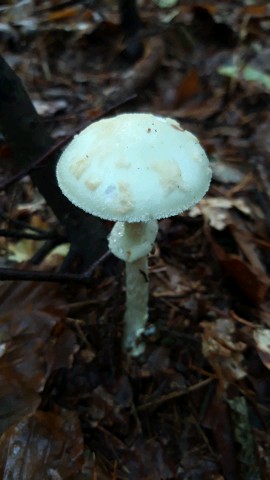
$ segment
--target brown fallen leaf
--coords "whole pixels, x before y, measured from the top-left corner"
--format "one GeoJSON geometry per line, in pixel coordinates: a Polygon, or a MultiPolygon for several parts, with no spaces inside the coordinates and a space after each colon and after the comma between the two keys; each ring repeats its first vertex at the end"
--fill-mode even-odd
{"type": "Polygon", "coordinates": [[[269,16],[269,5],[259,5],[253,4],[255,5],[245,5],[240,9],[242,10],[241,14],[253,18],[251,17],[255,17],[259,18],[262,17],[262,18],[267,16],[268,14],[269,16]]]}
{"type": "Polygon", "coordinates": [[[47,21],[51,22],[52,21],[60,21],[72,18],[71,19],[75,20],[76,17],[80,10],[80,6],[76,6],[72,7],[69,7],[50,12],[47,17],[47,21]]]}
{"type": "Polygon", "coordinates": [[[38,480],[67,479],[79,472],[83,461],[83,441],[77,414],[69,411],[62,411],[58,414],[49,412],[38,412],[29,418],[24,418],[5,432],[0,439],[0,478],[3,480],[13,479],[28,480],[38,480]]]}
{"type": "Polygon", "coordinates": [[[243,352],[247,346],[242,342],[237,341],[234,339],[235,329],[235,325],[232,319],[228,318],[219,318],[214,322],[203,322],[200,324],[203,328],[202,343],[202,350],[204,355],[207,359],[214,370],[218,378],[220,387],[222,391],[231,383],[246,377],[246,371],[243,365],[243,352]]]}
{"type": "Polygon", "coordinates": [[[175,108],[177,108],[184,103],[192,99],[202,91],[202,87],[201,83],[197,69],[193,67],[187,72],[181,80],[177,88],[175,102],[175,108]]]}
{"type": "MultiPolygon", "coordinates": [[[[8,428],[19,421],[23,417],[29,416],[35,413],[35,412],[39,406],[41,399],[37,392],[25,385],[21,380],[20,376],[7,370],[0,374],[0,435],[8,428]]],[[[1,367],[1,361],[0,363],[0,369],[1,367]]]]}
{"type": "Polygon", "coordinates": [[[248,300],[256,304],[262,303],[265,298],[270,286],[270,279],[262,269],[248,263],[238,255],[226,252],[221,245],[220,245],[210,236],[211,243],[214,254],[228,276],[242,292],[246,296],[248,300]]]}
{"type": "Polygon", "coordinates": [[[20,418],[35,411],[39,404],[39,395],[44,389],[46,382],[53,370],[60,368],[69,368],[72,363],[74,354],[77,349],[76,341],[74,333],[66,327],[61,320],[65,310],[59,306],[61,299],[56,287],[29,282],[23,283],[11,282],[0,289],[0,414],[0,433],[20,418]]]}
{"type": "Polygon", "coordinates": [[[211,429],[219,452],[222,469],[225,479],[235,480],[239,479],[238,473],[237,456],[237,451],[233,434],[233,427],[230,415],[229,406],[224,402],[222,402],[218,391],[210,399],[203,417],[201,423],[204,428],[211,429]]]}

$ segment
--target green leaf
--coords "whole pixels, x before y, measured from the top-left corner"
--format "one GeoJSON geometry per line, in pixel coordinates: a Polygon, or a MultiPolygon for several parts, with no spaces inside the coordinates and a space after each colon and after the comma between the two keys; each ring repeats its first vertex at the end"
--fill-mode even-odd
{"type": "Polygon", "coordinates": [[[270,91],[270,75],[267,74],[258,69],[255,68],[249,65],[243,67],[239,65],[232,65],[230,66],[223,66],[219,67],[217,71],[220,75],[227,76],[234,79],[239,80],[244,80],[248,82],[253,82],[260,86],[265,88],[270,91]]]}

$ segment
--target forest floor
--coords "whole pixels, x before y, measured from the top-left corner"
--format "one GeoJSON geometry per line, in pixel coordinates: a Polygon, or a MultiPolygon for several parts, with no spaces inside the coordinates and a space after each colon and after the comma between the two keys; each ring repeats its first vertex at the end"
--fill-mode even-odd
{"type": "MultiPolygon", "coordinates": [[[[141,357],[133,359],[122,353],[121,344],[124,304],[124,265],[111,256],[99,263],[87,284],[58,282],[2,281],[0,287],[0,477],[4,480],[165,480],[169,479],[192,480],[265,480],[270,478],[270,312],[269,308],[270,262],[270,176],[269,172],[270,86],[270,9],[265,2],[238,1],[172,2],[170,8],[149,0],[139,1],[142,27],[137,39],[127,40],[122,31],[116,1],[30,1],[1,3],[0,36],[3,56],[23,82],[39,114],[56,143],[117,105],[115,112],[150,112],[175,118],[199,138],[211,161],[213,180],[209,192],[199,205],[180,215],[161,221],[154,251],[150,254],[150,288],[149,325],[145,333],[146,351],[141,357]]],[[[25,177],[1,194],[1,267],[32,272],[31,260],[44,241],[27,238],[27,234],[55,231],[58,227],[57,221],[43,199],[32,186],[29,177],[25,177]],[[14,238],[4,234],[4,230],[17,232],[14,238]]],[[[59,270],[68,250],[67,243],[61,243],[36,267],[41,273],[59,270]]],[[[12,175],[9,145],[1,138],[1,181],[12,175]]],[[[104,222],[109,233],[113,223],[104,222]]]]}

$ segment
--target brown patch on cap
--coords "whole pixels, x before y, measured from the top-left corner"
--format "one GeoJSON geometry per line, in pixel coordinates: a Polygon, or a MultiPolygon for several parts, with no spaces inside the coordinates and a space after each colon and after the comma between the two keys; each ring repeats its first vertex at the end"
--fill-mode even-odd
{"type": "Polygon", "coordinates": [[[94,191],[98,188],[101,183],[101,181],[91,181],[87,180],[85,183],[86,188],[92,191],[94,191]]]}
{"type": "Polygon", "coordinates": [[[118,213],[124,214],[129,212],[133,210],[134,206],[131,197],[132,197],[132,193],[129,186],[126,182],[120,181],[118,184],[118,190],[119,192],[117,205],[115,207],[115,211],[118,213]]]}
{"type": "Polygon", "coordinates": [[[162,160],[158,161],[152,162],[152,169],[158,176],[159,181],[161,186],[164,190],[167,195],[176,189],[183,188],[181,173],[179,166],[176,162],[165,162],[162,160]]]}
{"type": "Polygon", "coordinates": [[[126,160],[123,156],[122,158],[118,158],[115,163],[115,166],[119,168],[129,168],[131,166],[131,162],[126,160]]]}
{"type": "Polygon", "coordinates": [[[71,172],[78,181],[87,168],[89,164],[89,158],[87,157],[84,158],[78,161],[76,161],[70,166],[70,170],[71,172]]]}

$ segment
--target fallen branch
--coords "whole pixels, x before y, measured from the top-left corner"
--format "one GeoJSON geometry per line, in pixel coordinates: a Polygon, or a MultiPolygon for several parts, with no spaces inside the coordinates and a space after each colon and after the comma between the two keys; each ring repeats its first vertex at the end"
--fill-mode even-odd
{"type": "Polygon", "coordinates": [[[171,392],[165,395],[164,395],[157,399],[143,404],[138,406],[136,409],[139,413],[139,411],[143,411],[153,407],[157,407],[164,403],[183,396],[202,388],[206,386],[212,382],[214,378],[208,378],[204,380],[183,390],[179,390],[171,392]]]}
{"type": "Polygon", "coordinates": [[[11,280],[30,281],[44,282],[65,283],[74,283],[87,284],[90,280],[96,268],[104,262],[109,256],[112,253],[108,251],[101,256],[98,260],[93,263],[89,269],[84,272],[79,274],[65,273],[44,272],[36,271],[30,271],[13,269],[5,268],[0,268],[0,280],[3,281],[11,280]]]}
{"type": "Polygon", "coordinates": [[[85,269],[105,252],[107,245],[106,239],[107,231],[101,220],[86,213],[72,205],[62,193],[57,184],[55,172],[55,164],[58,156],[55,155],[56,151],[53,140],[48,133],[34,107],[21,81],[4,59],[0,56],[0,122],[2,133],[12,150],[13,156],[17,169],[23,170],[23,175],[30,171],[31,180],[38,189],[59,220],[65,227],[71,246],[72,255],[77,254],[81,261],[81,269],[85,269]],[[46,158],[41,168],[33,168],[38,158],[46,158]],[[53,154],[47,155],[53,149],[53,154]]]}
{"type": "Polygon", "coordinates": [[[61,235],[56,232],[51,232],[33,233],[22,231],[14,231],[6,229],[0,229],[0,236],[3,237],[19,239],[27,239],[40,241],[44,240],[53,239],[64,242],[65,241],[67,241],[67,238],[65,236],[61,235]]]}

